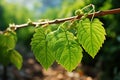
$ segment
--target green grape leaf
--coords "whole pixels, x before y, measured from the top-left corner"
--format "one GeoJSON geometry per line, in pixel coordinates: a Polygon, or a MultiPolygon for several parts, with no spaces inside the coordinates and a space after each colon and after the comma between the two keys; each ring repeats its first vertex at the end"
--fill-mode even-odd
{"type": "Polygon", "coordinates": [[[0,34],[0,63],[1,63],[5,66],[6,66],[10,63],[9,59],[9,55],[8,51],[15,48],[16,42],[17,40],[16,33],[12,31],[10,31],[0,34]]]}
{"type": "Polygon", "coordinates": [[[31,45],[32,47],[32,49],[34,53],[36,58],[41,64],[44,68],[48,69],[48,67],[50,67],[54,61],[55,59],[53,52],[51,48],[52,43],[51,45],[49,37],[50,39],[50,36],[46,34],[45,33],[45,29],[40,27],[41,28],[36,29],[36,31],[32,39],[31,45]]]}
{"type": "Polygon", "coordinates": [[[15,65],[18,69],[21,69],[23,61],[23,59],[21,55],[20,56],[20,52],[19,54],[16,50],[11,50],[7,53],[9,53],[9,58],[11,63],[15,65]]]}
{"type": "Polygon", "coordinates": [[[83,19],[85,20],[81,20],[79,23],[78,30],[77,38],[78,37],[79,42],[85,50],[87,53],[88,51],[88,54],[94,58],[97,53],[104,42],[106,33],[104,27],[102,25],[104,24],[98,19],[94,19],[92,22],[88,19],[83,19]]]}
{"type": "Polygon", "coordinates": [[[1,43],[0,41],[0,47],[3,47],[9,49],[14,49],[16,44],[17,39],[16,34],[15,32],[7,32],[3,34],[0,34],[0,39],[1,43]]]}
{"type": "Polygon", "coordinates": [[[72,33],[65,30],[61,28],[62,29],[59,28],[55,34],[55,36],[56,40],[54,40],[55,46],[54,44],[54,49],[55,55],[57,62],[63,66],[63,67],[69,71],[71,71],[78,65],[82,58],[82,49],[78,43],[77,43],[73,34],[72,33]]]}

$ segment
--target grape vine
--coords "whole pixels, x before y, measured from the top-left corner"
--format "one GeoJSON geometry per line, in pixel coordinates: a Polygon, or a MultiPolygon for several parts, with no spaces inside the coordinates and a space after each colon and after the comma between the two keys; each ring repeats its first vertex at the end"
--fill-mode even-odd
{"type": "Polygon", "coordinates": [[[36,29],[31,42],[31,48],[38,62],[46,69],[48,69],[53,63],[55,61],[62,65],[66,70],[71,71],[76,68],[77,65],[81,62],[83,55],[82,56],[83,48],[93,59],[100,49],[100,48],[104,42],[106,33],[102,22],[97,18],[94,19],[95,16],[102,16],[110,14],[120,13],[120,8],[116,9],[104,11],[101,11],[95,12],[95,8],[93,4],[91,4],[89,5],[84,7],[84,8],[76,10],[75,12],[75,16],[67,18],[52,20],[51,21],[47,20],[42,20],[38,22],[32,22],[30,19],[27,23],[19,25],[11,24],[9,26],[5,31],[0,31],[0,47],[1,55],[0,53],[1,58],[0,59],[0,63],[1,63],[6,66],[10,63],[14,64],[19,70],[22,66],[22,62],[23,62],[22,56],[19,53],[19,52],[15,50],[16,40],[17,42],[17,37],[15,31],[16,30],[19,28],[23,28],[29,26],[35,26],[36,29]],[[50,24],[60,24],[57,28],[56,30],[49,30],[50,24]],[[89,12],[85,10],[89,8],[89,12]]]}

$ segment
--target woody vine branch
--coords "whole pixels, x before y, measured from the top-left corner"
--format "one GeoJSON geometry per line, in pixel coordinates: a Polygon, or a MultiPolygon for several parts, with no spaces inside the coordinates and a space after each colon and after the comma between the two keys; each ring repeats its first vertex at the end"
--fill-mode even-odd
{"type": "MultiPolygon", "coordinates": [[[[15,30],[18,30],[16,29],[21,28],[29,26],[35,26],[35,27],[47,24],[58,24],[66,21],[70,21],[76,19],[82,19],[80,18],[84,15],[77,15],[79,16],[74,16],[66,18],[58,19],[48,21],[42,22],[33,22],[31,21],[27,23],[18,25],[12,24],[14,25],[9,25],[9,27],[15,30]]],[[[120,8],[118,8],[116,9],[107,10],[103,11],[99,11],[94,13],[88,14],[89,15],[87,17],[91,18],[94,14],[95,17],[100,16],[102,16],[112,14],[116,14],[120,13],[120,8]]]]}

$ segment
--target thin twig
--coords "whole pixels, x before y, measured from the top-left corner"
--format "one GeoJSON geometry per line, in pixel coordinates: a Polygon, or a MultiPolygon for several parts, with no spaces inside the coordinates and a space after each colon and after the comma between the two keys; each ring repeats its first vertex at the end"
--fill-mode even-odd
{"type": "MultiPolygon", "coordinates": [[[[43,22],[31,22],[30,24],[28,23],[17,25],[12,26],[16,29],[15,30],[19,28],[21,28],[29,26],[29,25],[37,27],[35,26],[38,26],[48,24],[58,24],[63,22],[72,20],[76,19],[80,19],[83,15],[78,15],[80,16],[76,16],[65,18],[52,20],[43,22]]],[[[99,11],[94,13],[89,14],[87,17],[91,18],[93,15],[96,16],[102,16],[110,14],[116,14],[120,13],[120,8],[116,8],[118,9],[107,10],[103,11],[99,11]]]]}

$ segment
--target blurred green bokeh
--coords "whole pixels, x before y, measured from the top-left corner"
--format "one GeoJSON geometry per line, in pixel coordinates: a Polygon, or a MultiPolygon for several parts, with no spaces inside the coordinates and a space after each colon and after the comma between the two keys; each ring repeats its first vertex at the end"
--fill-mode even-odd
{"type": "MultiPolygon", "coordinates": [[[[9,23],[13,23],[18,24],[26,23],[29,18],[32,20],[36,21],[40,18],[45,19],[53,19],[60,18],[69,17],[74,15],[74,11],[87,5],[91,3],[95,5],[96,9],[96,11],[101,10],[106,10],[120,7],[119,3],[120,1],[118,0],[57,0],[44,0],[38,1],[40,0],[33,1],[36,3],[32,4],[30,2],[30,4],[35,7],[33,9],[29,9],[29,8],[23,5],[17,3],[11,2],[7,2],[11,0],[0,0],[0,30],[4,30],[8,27],[9,23]]],[[[100,69],[100,72],[102,73],[98,73],[100,76],[100,80],[120,80],[120,62],[119,64],[120,58],[120,28],[119,30],[120,24],[120,14],[115,14],[113,15],[108,15],[100,17],[98,17],[104,24],[107,34],[105,44],[104,42],[103,46],[95,58],[96,59],[92,59],[87,53],[84,53],[84,56],[82,62],[84,65],[91,66],[96,69],[100,69]]],[[[24,54],[27,53],[29,53],[30,49],[30,45],[29,44],[31,40],[32,35],[34,31],[34,28],[32,27],[26,27],[28,28],[24,28],[17,30],[18,39],[18,43],[16,47],[18,50],[24,54]],[[26,48],[25,49],[25,50],[22,49],[26,48]]],[[[51,25],[54,27],[57,25],[51,25]]]]}

